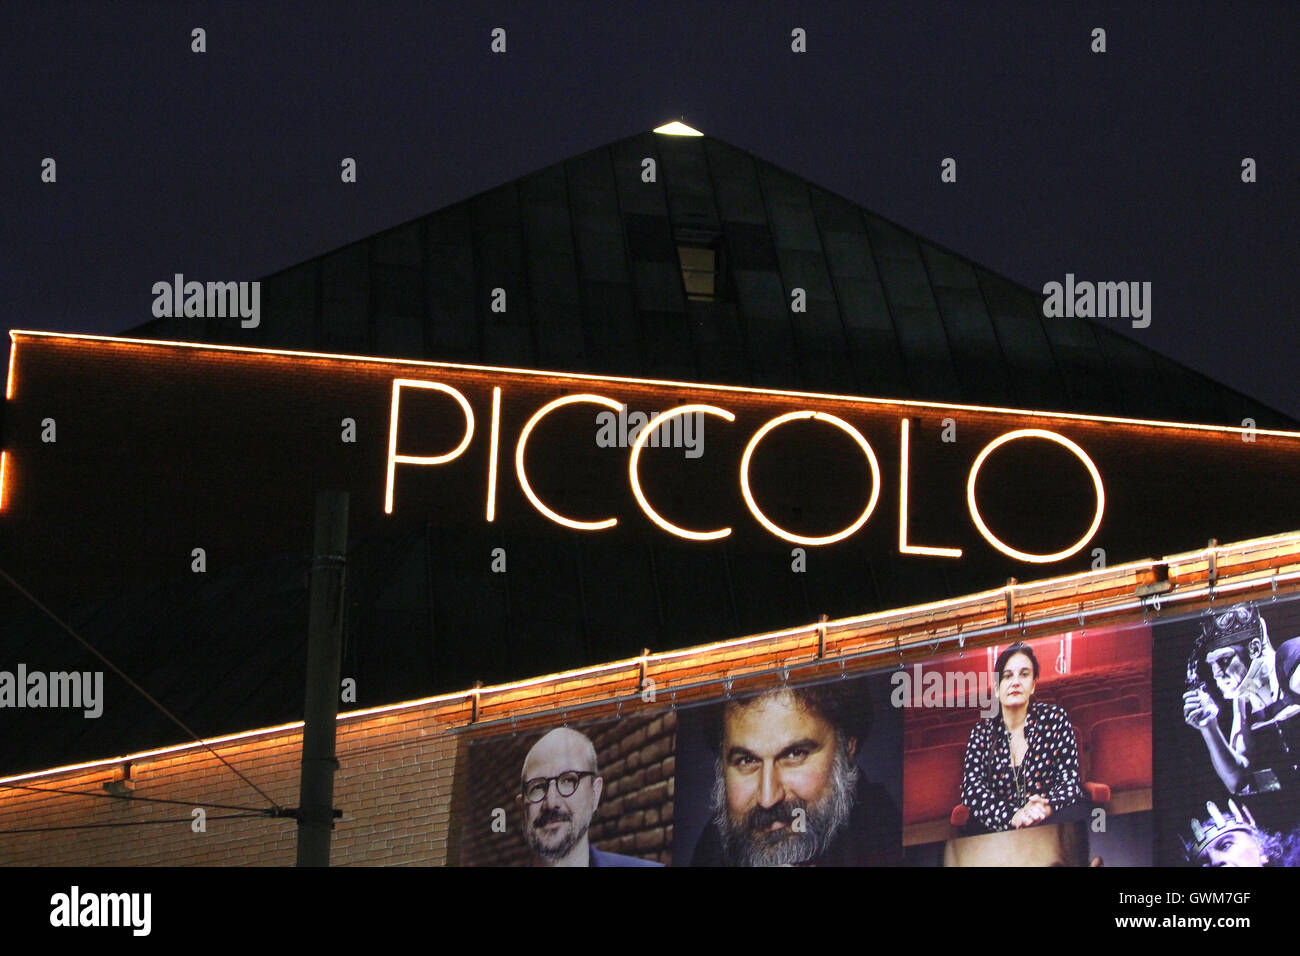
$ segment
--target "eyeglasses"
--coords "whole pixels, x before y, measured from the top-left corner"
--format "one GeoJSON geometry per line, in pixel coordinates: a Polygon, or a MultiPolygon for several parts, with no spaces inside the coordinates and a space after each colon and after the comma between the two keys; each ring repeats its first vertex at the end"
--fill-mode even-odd
{"type": "Polygon", "coordinates": [[[551,782],[555,782],[558,795],[566,798],[573,795],[584,778],[590,776],[596,776],[594,771],[574,771],[570,770],[553,777],[541,777],[530,779],[523,784],[523,794],[526,800],[531,803],[540,803],[545,799],[549,791],[551,782]]]}
{"type": "Polygon", "coordinates": [[[566,798],[573,795],[584,778],[590,776],[596,776],[594,771],[567,771],[555,777],[541,777],[530,779],[523,784],[523,794],[526,800],[531,803],[540,803],[545,799],[549,791],[551,783],[555,782],[558,795],[566,798]]]}

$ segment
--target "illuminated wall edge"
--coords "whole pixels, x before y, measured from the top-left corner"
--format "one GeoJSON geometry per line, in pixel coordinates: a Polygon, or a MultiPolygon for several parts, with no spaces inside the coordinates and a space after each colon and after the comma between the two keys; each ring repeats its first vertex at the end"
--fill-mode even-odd
{"type": "MultiPolygon", "coordinates": [[[[519,695],[509,700],[512,717],[532,718],[566,708],[571,716],[584,702],[579,694],[601,676],[627,670],[624,680],[649,673],[653,666],[695,669],[714,656],[716,674],[695,677],[689,687],[714,684],[737,673],[735,656],[745,648],[769,658],[775,649],[816,654],[819,644],[833,637],[837,644],[875,641],[850,653],[802,658],[787,669],[810,662],[825,666],[852,660],[855,671],[873,669],[917,650],[932,653],[936,641],[975,648],[998,642],[1010,631],[1029,637],[1043,636],[1105,614],[1137,621],[1155,612],[1176,613],[1193,608],[1197,602],[1212,596],[1235,600],[1300,593],[1300,535],[1297,531],[1055,578],[1017,584],[948,600],[764,633],[680,650],[653,654],[509,683],[454,692],[338,714],[340,724],[442,704],[449,711],[440,718],[449,730],[496,724],[496,720],[472,721],[486,697],[533,689],[554,688],[549,694],[519,695]],[[1212,555],[1217,572],[1213,584],[1209,579],[1212,555]],[[1168,590],[1152,591],[1167,579],[1168,590]],[[1008,608],[1014,608],[1014,621],[1007,621],[1008,608]]],[[[62,774],[112,768],[120,764],[186,753],[202,758],[209,747],[299,730],[304,723],[297,721],[192,742],[2,777],[0,787],[62,774]]],[[[675,689],[671,682],[657,680],[658,694],[665,697],[675,689]]],[[[760,670],[743,674],[750,677],[766,673],[760,670]]]]}
{"type": "Polygon", "coordinates": [[[12,329],[9,333],[16,349],[18,337],[111,343],[160,348],[180,348],[250,355],[283,356],[436,369],[512,374],[592,382],[597,381],[693,390],[707,389],[725,392],[871,404],[901,408],[925,408],[1047,418],[1068,421],[1082,421],[1164,428],[1176,428],[1239,435],[1256,435],[1300,439],[1300,431],[1292,431],[1164,421],[1025,409],[871,397],[644,378],[440,362],[424,360],[227,345],[12,329]]]}

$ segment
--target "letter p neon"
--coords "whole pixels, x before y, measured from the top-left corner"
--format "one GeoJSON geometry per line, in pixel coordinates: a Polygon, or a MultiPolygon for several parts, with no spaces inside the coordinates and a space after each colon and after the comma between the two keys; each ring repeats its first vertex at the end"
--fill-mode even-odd
{"type": "Polygon", "coordinates": [[[385,493],[385,514],[392,514],[395,468],[395,464],[437,465],[453,460],[463,453],[471,441],[474,430],[474,418],[472,410],[464,395],[454,387],[438,382],[408,379],[394,379],[392,385],[385,493]],[[464,436],[458,445],[450,452],[440,455],[426,456],[400,455],[396,452],[401,392],[403,387],[428,389],[445,392],[453,397],[460,405],[465,415],[466,425],[464,436]]]}

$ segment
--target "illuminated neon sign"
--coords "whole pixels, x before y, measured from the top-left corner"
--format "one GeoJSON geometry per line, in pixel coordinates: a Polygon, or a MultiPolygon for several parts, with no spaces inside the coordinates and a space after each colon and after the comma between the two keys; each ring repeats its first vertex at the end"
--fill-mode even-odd
{"type": "MultiPolygon", "coordinates": [[[[857,533],[871,519],[882,493],[882,473],[877,456],[868,438],[849,421],[824,411],[803,409],[779,414],[758,427],[747,440],[739,463],[738,488],[741,499],[756,523],[776,538],[798,545],[819,546],[837,543],[857,533]],[[848,435],[864,457],[871,475],[871,490],[857,518],[835,533],[818,536],[800,534],[778,525],[763,511],[750,482],[751,460],[762,441],[774,430],[795,421],[827,424],[848,435]]],[[[1105,494],[1101,474],[1091,457],[1079,444],[1056,432],[1037,428],[1009,430],[987,443],[971,463],[966,484],[966,504],[974,528],[993,548],[1017,560],[1032,563],[1051,563],[1065,560],[1076,554],[1098,533],[1105,510],[1105,494]],[[1044,440],[1066,447],[1082,464],[1092,481],[1097,499],[1091,525],[1069,548],[1046,554],[1018,550],[1005,543],[988,525],[980,509],[976,489],[978,476],[987,459],[1005,443],[1030,439],[1044,440]]],[[[467,397],[458,389],[442,382],[398,377],[392,381],[383,511],[393,514],[397,465],[434,466],[453,462],[468,448],[474,435],[475,417],[467,397]],[[465,428],[455,448],[437,455],[411,455],[398,452],[402,391],[413,387],[447,394],[460,406],[465,428]]],[[[527,444],[536,427],[551,413],[570,404],[592,404],[618,412],[624,404],[607,395],[579,391],[547,401],[529,416],[515,441],[515,473],[521,492],[534,509],[551,522],[572,530],[594,532],[617,527],[619,516],[583,520],[564,515],[543,501],[529,479],[526,463],[527,444]]],[[[679,538],[698,541],[720,540],[732,534],[734,528],[688,529],[666,519],[650,500],[640,478],[642,452],[656,429],[678,416],[690,414],[710,415],[734,426],[736,415],[724,407],[706,404],[684,404],[657,415],[639,433],[628,454],[627,475],[631,493],[642,513],[660,529],[679,538]]],[[[899,434],[899,509],[898,542],[900,553],[954,559],[962,558],[962,548],[914,544],[909,541],[910,419],[901,418],[899,434]]],[[[493,387],[485,520],[495,521],[499,467],[502,388],[493,387]]]]}

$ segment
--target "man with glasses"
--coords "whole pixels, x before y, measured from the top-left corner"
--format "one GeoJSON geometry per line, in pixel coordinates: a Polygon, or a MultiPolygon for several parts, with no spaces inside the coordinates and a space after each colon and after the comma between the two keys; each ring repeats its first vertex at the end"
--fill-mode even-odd
{"type": "Polygon", "coordinates": [[[603,779],[598,772],[596,750],[590,739],[580,732],[567,728],[557,728],[544,735],[531,749],[525,759],[521,775],[521,791],[517,799],[524,812],[524,836],[535,866],[656,866],[661,864],[597,849],[589,843],[589,828],[598,806],[603,786],[603,779]]]}
{"type": "Polygon", "coordinates": [[[1234,794],[1253,794],[1295,786],[1300,776],[1300,702],[1300,638],[1289,640],[1274,650],[1258,608],[1248,603],[1225,611],[1206,614],[1188,663],[1183,719],[1201,732],[1215,769],[1226,788],[1234,794]],[[1231,709],[1231,726],[1226,737],[1219,721],[1220,705],[1208,689],[1212,681],[1225,705],[1231,709]]]}

